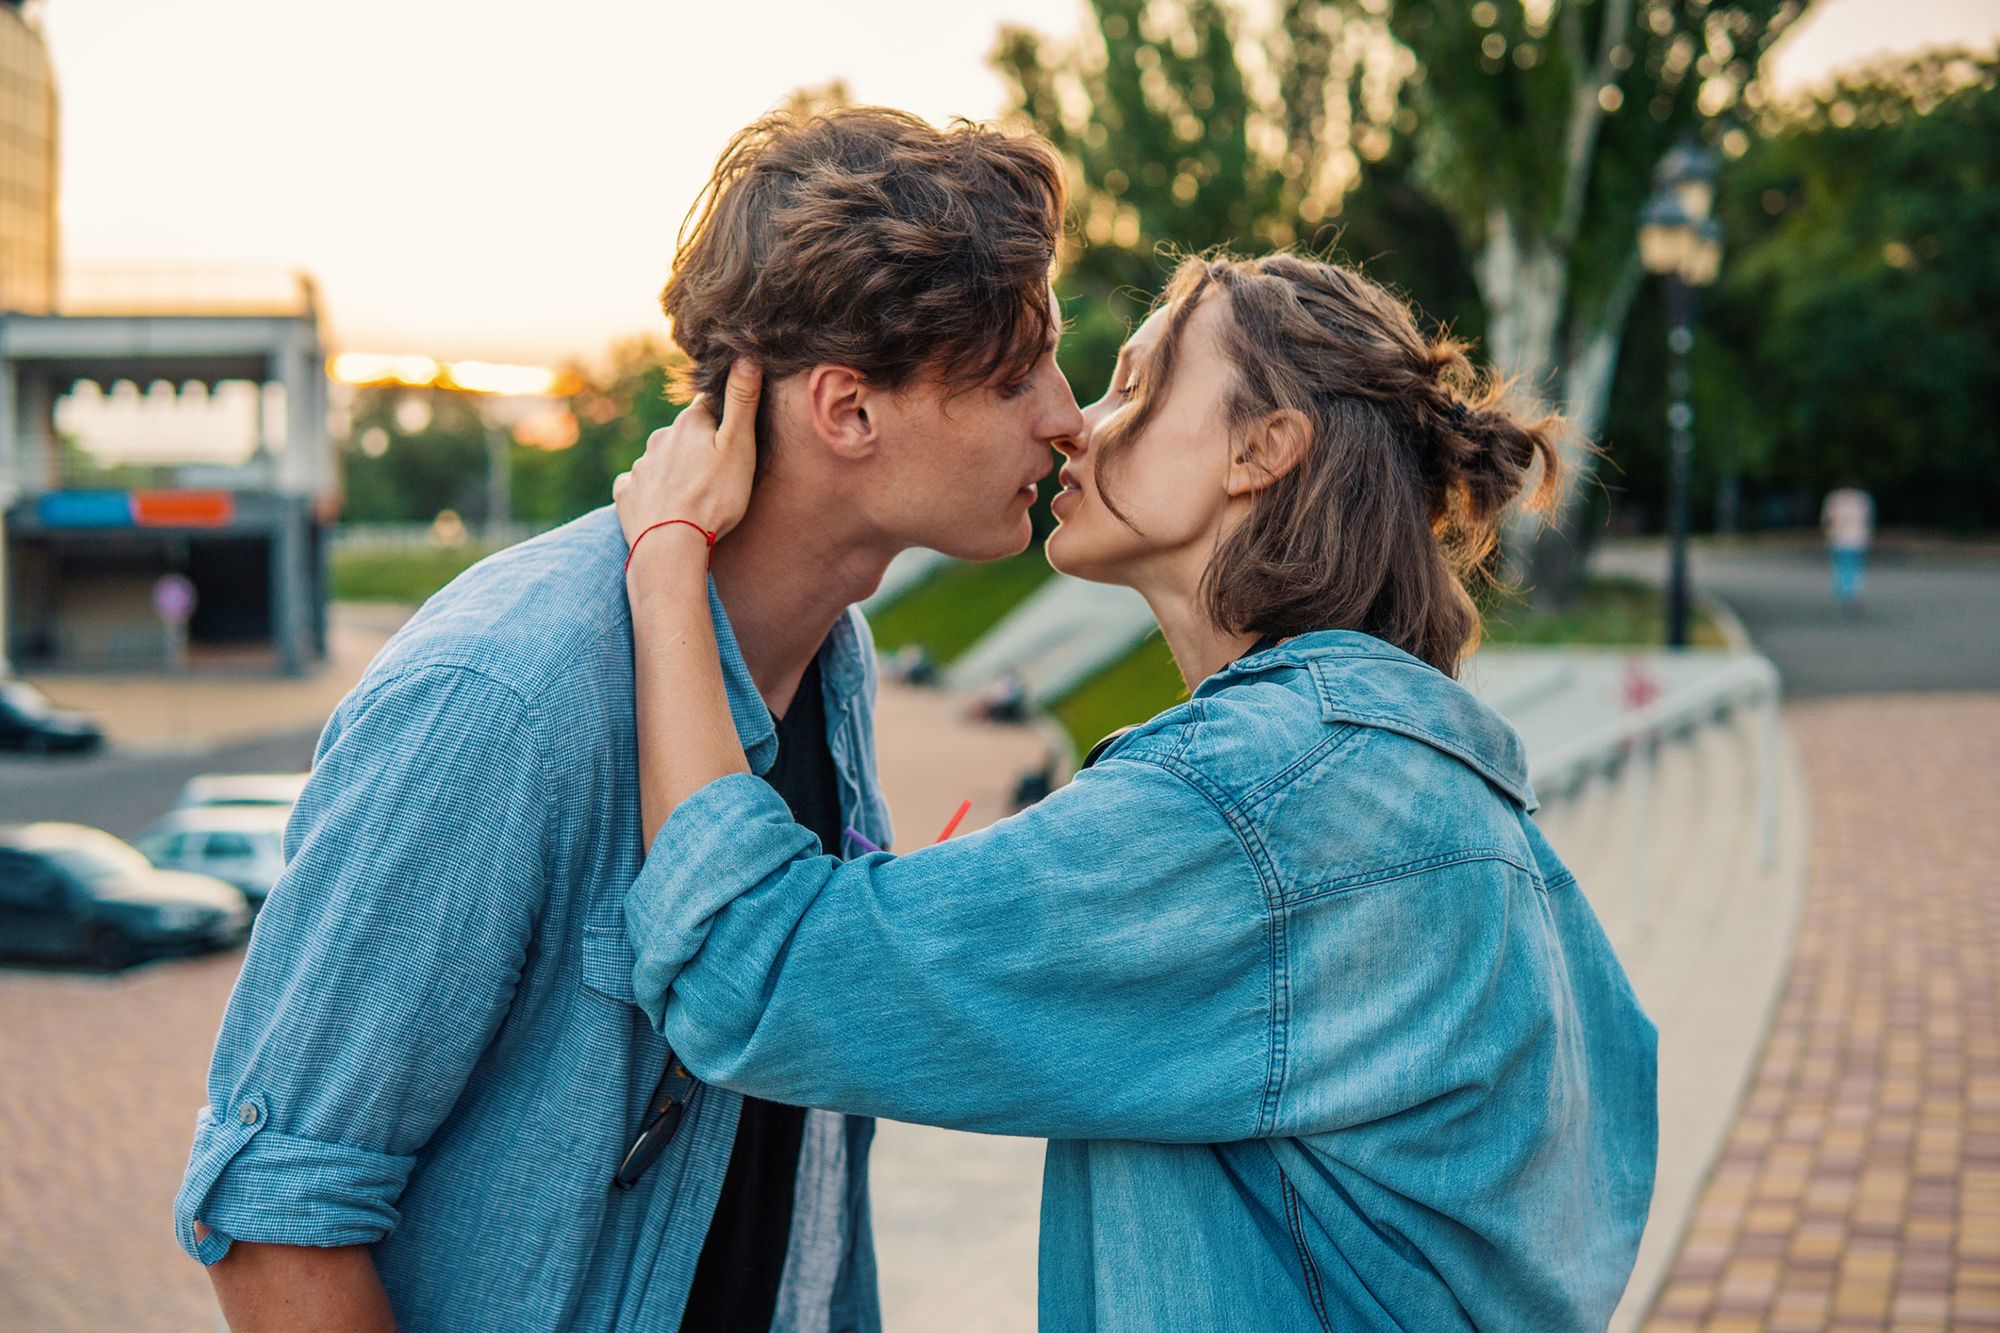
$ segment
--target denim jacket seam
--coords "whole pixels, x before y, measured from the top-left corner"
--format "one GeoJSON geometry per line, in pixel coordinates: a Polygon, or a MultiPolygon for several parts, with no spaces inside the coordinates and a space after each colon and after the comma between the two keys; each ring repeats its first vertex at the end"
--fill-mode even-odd
{"type": "Polygon", "coordinates": [[[1422,874],[1432,870],[1487,861],[1503,863],[1527,875],[1538,890],[1547,892],[1540,875],[1520,858],[1502,849],[1476,848],[1440,854],[1356,875],[1333,880],[1302,889],[1287,902],[1293,908],[1309,902],[1422,874]]]}
{"type": "Polygon", "coordinates": [[[1510,797],[1525,802],[1531,800],[1531,791],[1525,774],[1509,773],[1502,765],[1483,755],[1461,738],[1423,725],[1404,710],[1369,708],[1338,701],[1323,695],[1324,708],[1346,721],[1372,727],[1424,743],[1456,759],[1488,781],[1505,789],[1510,797]]]}
{"type": "Polygon", "coordinates": [[[1286,916],[1274,868],[1253,823],[1236,810],[1225,792],[1197,768],[1176,756],[1147,756],[1159,768],[1175,776],[1209,802],[1236,836],[1263,894],[1269,951],[1270,985],[1267,1082],[1258,1109],[1255,1137],[1266,1136],[1275,1124],[1288,1057],[1289,989],[1286,916]]]}
{"type": "Polygon", "coordinates": [[[1305,773],[1357,738],[1364,729],[1359,723],[1347,722],[1333,729],[1284,769],[1244,794],[1240,799],[1241,806],[1247,814],[1274,797],[1305,773]]]}
{"type": "Polygon", "coordinates": [[[1196,731],[1205,719],[1205,711],[1200,700],[1189,700],[1189,719],[1177,728],[1179,734],[1176,738],[1173,748],[1165,758],[1170,761],[1179,762],[1191,744],[1196,731]]]}

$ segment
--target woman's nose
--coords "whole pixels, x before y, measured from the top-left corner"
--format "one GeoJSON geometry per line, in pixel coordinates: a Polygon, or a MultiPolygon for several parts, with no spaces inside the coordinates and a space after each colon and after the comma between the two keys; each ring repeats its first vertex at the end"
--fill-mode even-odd
{"type": "Polygon", "coordinates": [[[1080,434],[1065,434],[1052,439],[1052,448],[1067,460],[1080,457],[1085,446],[1080,434]]]}

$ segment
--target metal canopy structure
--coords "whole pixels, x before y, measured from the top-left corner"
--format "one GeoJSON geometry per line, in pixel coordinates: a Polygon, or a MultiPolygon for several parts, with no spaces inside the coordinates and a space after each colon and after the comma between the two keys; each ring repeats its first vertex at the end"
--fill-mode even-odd
{"type": "Polygon", "coordinates": [[[297,314],[0,314],[0,507],[6,517],[0,573],[8,658],[46,668],[144,670],[223,662],[302,672],[325,653],[326,529],[338,505],[336,458],[327,425],[328,383],[317,312],[310,301],[297,314]],[[280,430],[263,420],[264,394],[256,395],[258,418],[251,455],[239,466],[167,459],[145,467],[145,489],[118,489],[69,473],[55,426],[55,404],[81,385],[214,386],[235,380],[283,388],[280,430]],[[185,625],[165,622],[155,613],[153,588],[169,577],[191,580],[198,607],[185,625]]]}

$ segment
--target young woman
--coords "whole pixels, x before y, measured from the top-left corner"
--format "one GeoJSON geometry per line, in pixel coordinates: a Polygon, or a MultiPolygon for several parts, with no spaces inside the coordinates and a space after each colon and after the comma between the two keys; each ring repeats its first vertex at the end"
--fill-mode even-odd
{"type": "Polygon", "coordinates": [[[653,853],[627,901],[639,1000],[694,1077],[786,1103],[1048,1139],[1039,1297],[1045,1329],[1602,1329],[1624,1287],[1648,1209],[1655,1156],[1655,1037],[1579,888],[1536,829],[1519,737],[1452,677],[1479,626],[1462,581],[1491,549],[1497,522],[1539,465],[1538,499],[1553,487],[1555,420],[1524,421],[1452,343],[1427,341],[1403,303],[1351,269],[1277,256],[1190,260],[1122,352],[1111,387],[1066,455],[1048,558],[1063,573],[1133,586],[1147,597],[1193,697],[1109,743],[1068,787],[992,829],[908,854],[831,858],[749,770],[732,728],[716,657],[700,530],[726,530],[743,508],[753,465],[751,375],[737,376],[721,429],[696,409],[620,483],[639,671],[642,769],[653,853]]]}

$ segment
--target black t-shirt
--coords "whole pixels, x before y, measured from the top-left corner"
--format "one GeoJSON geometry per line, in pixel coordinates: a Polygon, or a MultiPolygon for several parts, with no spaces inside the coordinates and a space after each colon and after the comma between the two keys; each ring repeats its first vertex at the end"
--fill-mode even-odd
{"type": "MultiPolygon", "coordinates": [[[[765,1333],[772,1319],[788,1246],[805,1110],[746,1096],[731,1156],[715,1212],[697,1265],[681,1326],[684,1333],[765,1333]]],[[[777,722],[778,755],[765,779],[786,802],[796,821],[818,836],[823,850],[839,853],[843,829],[837,781],[826,737],[826,719],[818,658],[808,668],[784,717],[777,722]]]]}

